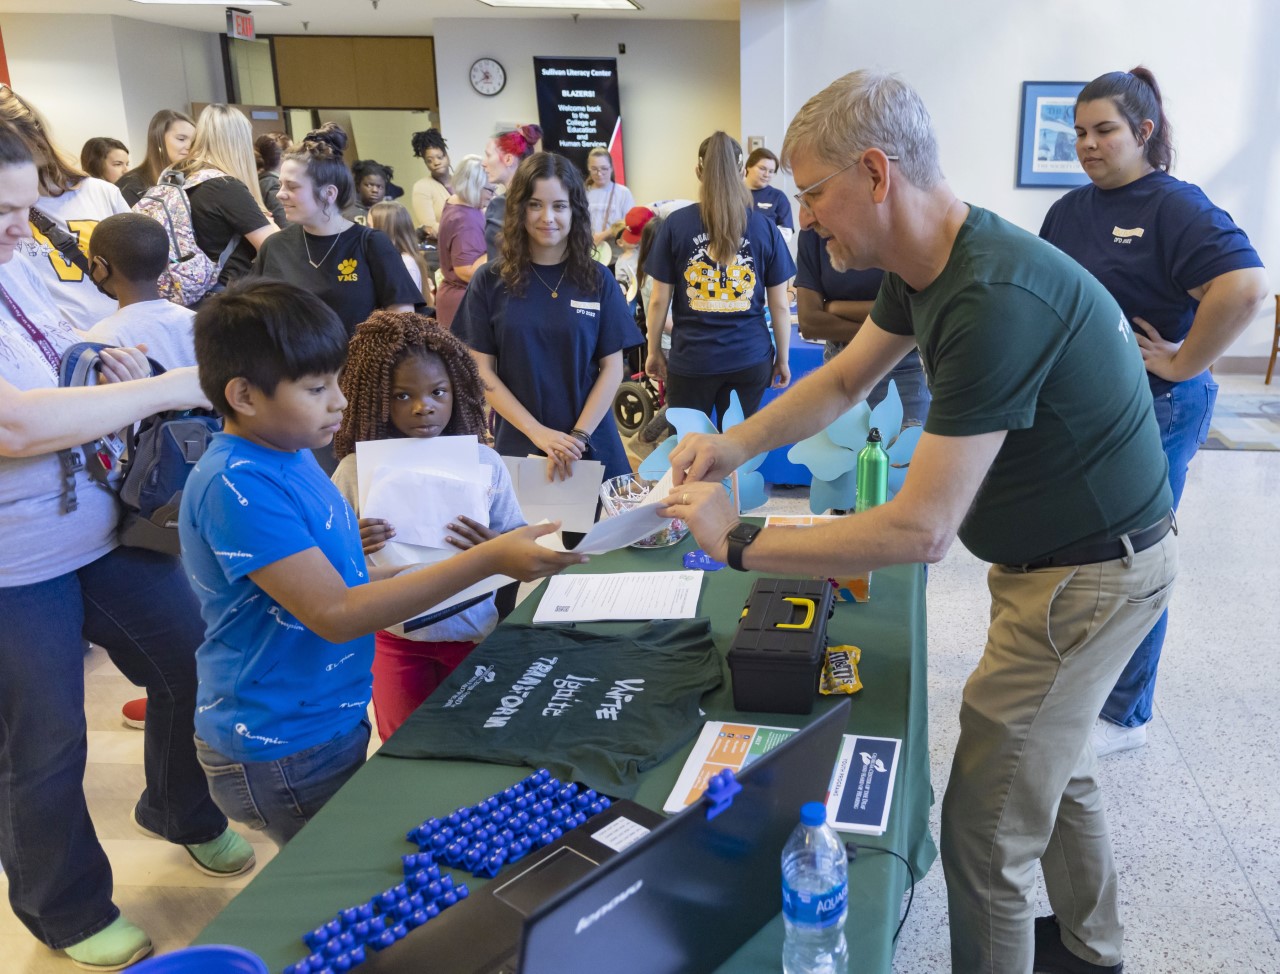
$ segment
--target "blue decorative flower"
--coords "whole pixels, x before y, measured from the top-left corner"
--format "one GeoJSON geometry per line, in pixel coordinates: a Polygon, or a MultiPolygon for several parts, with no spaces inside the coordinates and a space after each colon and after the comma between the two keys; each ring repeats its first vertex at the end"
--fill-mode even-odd
{"type": "MultiPolygon", "coordinates": [[[[884,433],[901,429],[903,409],[895,380],[890,380],[886,398],[872,410],[865,402],[856,405],[833,421],[827,428],[793,446],[787,455],[791,462],[808,467],[813,477],[810,494],[810,510],[819,514],[831,509],[851,510],[856,506],[856,455],[865,446],[869,431],[873,426],[884,433]]],[[[888,495],[893,497],[902,486],[912,455],[922,433],[922,427],[913,426],[894,434],[884,445],[889,456],[888,495]]]]}
{"type": "MultiPolygon", "coordinates": [[[[713,434],[719,432],[709,417],[698,411],[687,408],[667,408],[666,419],[677,432],[665,440],[639,465],[638,474],[642,479],[657,481],[670,467],[670,455],[684,435],[695,433],[713,434]]],[[[739,505],[740,511],[747,511],[763,505],[767,499],[763,476],[757,472],[766,455],[762,453],[744,463],[737,470],[739,505]]],[[[731,392],[730,404],[723,419],[723,430],[727,431],[743,421],[744,415],[736,392],[731,392]]]]}

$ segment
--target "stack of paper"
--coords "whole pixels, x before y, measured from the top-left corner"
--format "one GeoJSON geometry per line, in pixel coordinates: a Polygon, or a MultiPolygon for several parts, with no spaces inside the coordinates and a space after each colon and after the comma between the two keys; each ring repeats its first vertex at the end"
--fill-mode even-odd
{"type": "MultiPolygon", "coordinates": [[[[424,566],[441,562],[459,551],[446,543],[447,525],[463,515],[483,525],[489,526],[489,492],[492,476],[490,468],[479,460],[479,448],[476,436],[443,436],[426,439],[404,438],[356,443],[358,486],[361,517],[386,519],[396,530],[396,539],[368,557],[372,564],[382,566],[424,566]]],[[[495,574],[431,608],[430,614],[493,591],[515,579],[495,574]]],[[[407,620],[404,628],[414,629],[413,620],[407,620]]]]}
{"type": "Polygon", "coordinates": [[[594,523],[600,487],[603,479],[604,465],[598,461],[580,460],[575,462],[570,477],[563,480],[549,480],[547,476],[548,460],[544,457],[503,457],[511,478],[520,508],[527,523],[561,522],[561,530],[582,533],[590,531],[594,523]]]}

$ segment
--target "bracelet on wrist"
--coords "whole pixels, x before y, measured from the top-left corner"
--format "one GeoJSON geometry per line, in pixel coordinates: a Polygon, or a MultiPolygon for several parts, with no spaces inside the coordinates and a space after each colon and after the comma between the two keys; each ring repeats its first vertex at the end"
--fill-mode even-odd
{"type": "Polygon", "coordinates": [[[590,439],[590,434],[579,428],[574,428],[569,431],[570,436],[578,440],[584,445],[589,445],[590,439]]]}

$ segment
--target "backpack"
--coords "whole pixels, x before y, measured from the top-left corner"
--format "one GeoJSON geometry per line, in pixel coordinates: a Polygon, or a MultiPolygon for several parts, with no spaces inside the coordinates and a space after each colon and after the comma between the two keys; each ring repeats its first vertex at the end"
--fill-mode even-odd
{"type": "Polygon", "coordinates": [[[227,176],[223,171],[206,167],[187,177],[171,169],[162,171],[159,183],[146,191],[132,210],[154,219],[164,227],[169,238],[169,267],[158,282],[160,294],[172,302],[185,306],[193,305],[215,288],[223,267],[240,242],[241,235],[233,235],[215,264],[197,244],[188,192],[196,186],[213,179],[227,176]]]}
{"type": "MultiPolygon", "coordinates": [[[[177,513],[188,475],[222,425],[220,418],[205,409],[163,411],[147,417],[130,429],[98,439],[81,447],[86,469],[96,484],[115,493],[122,503],[123,513],[117,534],[120,544],[176,555],[180,552],[177,513]]],[[[85,341],[68,347],[61,358],[60,384],[64,386],[90,385],[96,383],[101,349],[111,346],[85,341]]],[[[153,375],[165,372],[162,366],[151,360],[153,375]]]]}

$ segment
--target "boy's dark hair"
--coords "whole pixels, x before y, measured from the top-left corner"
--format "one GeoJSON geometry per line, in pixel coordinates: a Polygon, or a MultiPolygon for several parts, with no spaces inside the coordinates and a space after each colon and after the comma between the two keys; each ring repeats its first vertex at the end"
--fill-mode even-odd
{"type": "Polygon", "coordinates": [[[114,273],[131,282],[155,282],[168,267],[169,239],[163,226],[154,219],[139,213],[116,213],[98,223],[90,237],[89,248],[90,256],[103,258],[114,273]]]}
{"type": "Polygon", "coordinates": [[[339,371],[347,359],[348,333],[336,313],[311,292],[282,281],[258,277],[242,280],[204,302],[194,321],[194,338],[201,388],[218,413],[226,418],[235,415],[225,396],[226,385],[234,378],[243,378],[270,398],[280,382],[339,371]]]}
{"type": "Polygon", "coordinates": [[[378,162],[372,159],[365,159],[355,162],[352,168],[353,180],[357,186],[368,175],[376,175],[382,177],[383,181],[389,188],[394,172],[393,167],[378,162]]]}
{"type": "Polygon", "coordinates": [[[395,368],[408,357],[434,355],[441,360],[451,382],[453,394],[453,411],[442,435],[476,435],[483,441],[487,438],[484,387],[475,362],[466,346],[434,320],[413,313],[378,310],[358,326],[350,344],[350,356],[339,385],[349,404],[334,440],[334,454],[339,460],[353,452],[357,442],[400,437],[390,422],[391,379],[395,368]]]}

